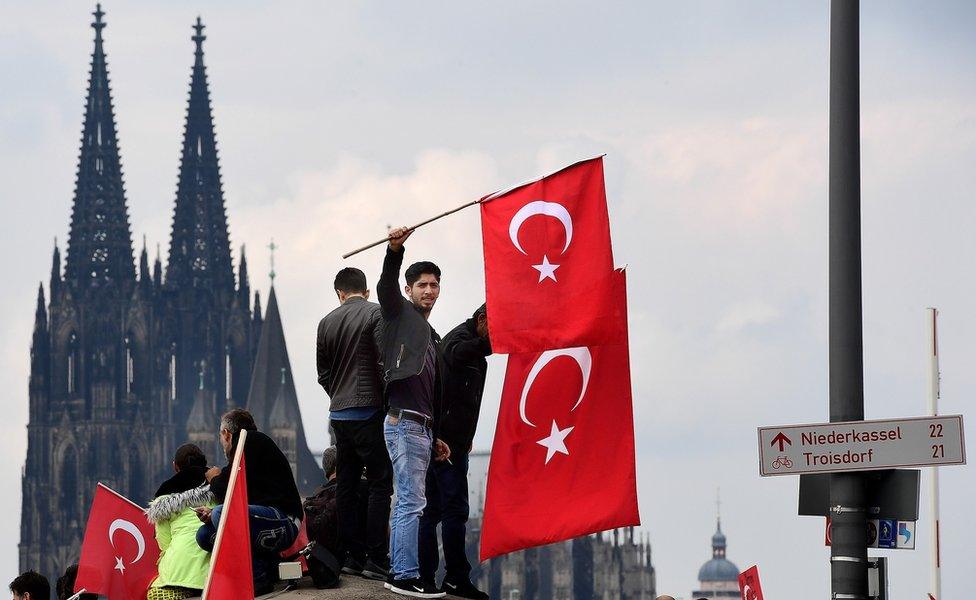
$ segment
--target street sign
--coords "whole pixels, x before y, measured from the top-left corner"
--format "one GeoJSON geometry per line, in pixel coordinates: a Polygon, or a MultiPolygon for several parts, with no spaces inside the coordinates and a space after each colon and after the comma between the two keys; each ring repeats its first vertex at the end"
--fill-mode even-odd
{"type": "Polygon", "coordinates": [[[897,535],[896,548],[901,549],[915,549],[915,531],[916,523],[913,521],[897,521],[897,535]]]}
{"type": "Polygon", "coordinates": [[[951,415],[868,421],[858,421],[765,427],[758,428],[760,476],[768,476],[874,470],[913,466],[937,466],[966,464],[962,415],[951,415]]]}
{"type": "MultiPolygon", "coordinates": [[[[894,549],[915,549],[915,539],[916,521],[899,521],[880,519],[868,519],[866,523],[866,547],[871,548],[894,549]]],[[[828,516],[825,520],[825,546],[830,547],[832,543],[832,521],[828,516]]]]}
{"type": "Polygon", "coordinates": [[[879,521],[878,532],[878,548],[896,548],[896,521],[887,519],[882,519],[879,521]]]}

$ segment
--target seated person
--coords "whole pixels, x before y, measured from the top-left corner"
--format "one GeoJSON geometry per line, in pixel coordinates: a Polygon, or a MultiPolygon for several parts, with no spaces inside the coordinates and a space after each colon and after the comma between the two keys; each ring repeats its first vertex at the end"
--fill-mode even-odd
{"type": "Polygon", "coordinates": [[[30,570],[15,578],[9,585],[13,600],[49,600],[50,596],[50,586],[48,580],[42,575],[32,570],[30,570]]]}
{"type": "MultiPolygon", "coordinates": [[[[248,431],[244,450],[249,510],[253,575],[256,595],[271,592],[274,580],[273,570],[279,559],[278,553],[290,547],[297,537],[303,513],[302,502],[288,460],[270,437],[258,431],[251,413],[242,409],[234,409],[222,415],[219,432],[221,443],[228,461],[232,464],[241,430],[248,431]]],[[[197,532],[196,539],[200,547],[209,552],[213,550],[222,509],[230,478],[231,464],[222,468],[212,467],[205,474],[218,505],[211,510],[203,507],[197,514],[203,524],[197,532]]]]}
{"type": "MultiPolygon", "coordinates": [[[[74,589],[78,571],[78,564],[76,563],[69,566],[61,577],[59,577],[56,583],[56,595],[58,600],[66,600],[75,595],[74,589]]],[[[77,600],[98,600],[97,594],[91,593],[83,593],[79,595],[77,600]]]]}
{"type": "Polygon", "coordinates": [[[324,451],[322,459],[322,466],[328,480],[303,502],[306,521],[306,526],[309,539],[321,545],[327,549],[334,555],[338,555],[337,508],[336,503],[336,466],[337,452],[335,446],[331,446],[324,451]]]}
{"type": "Polygon", "coordinates": [[[193,444],[185,444],[177,449],[173,463],[175,474],[160,486],[147,511],[147,518],[155,525],[156,537],[161,552],[158,564],[158,576],[152,583],[147,593],[147,600],[179,600],[199,595],[205,584],[209,569],[210,554],[200,548],[196,541],[196,535],[199,525],[196,509],[200,507],[211,507],[215,505],[214,497],[206,480],[207,460],[200,448],[193,444]]]}

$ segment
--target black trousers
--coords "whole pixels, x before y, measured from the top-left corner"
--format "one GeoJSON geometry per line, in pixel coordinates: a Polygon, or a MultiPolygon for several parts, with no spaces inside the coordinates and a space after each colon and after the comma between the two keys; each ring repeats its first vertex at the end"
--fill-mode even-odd
{"type": "Polygon", "coordinates": [[[388,568],[390,506],[393,491],[392,467],[384,439],[383,428],[384,413],[380,410],[373,416],[363,421],[331,421],[336,437],[337,458],[336,481],[336,504],[338,515],[338,530],[341,553],[345,555],[350,554],[358,560],[371,559],[376,565],[388,568]],[[363,500],[359,492],[364,474],[367,492],[365,500],[366,528],[361,525],[362,504],[363,500]]]}
{"type": "Polygon", "coordinates": [[[426,478],[426,497],[427,503],[420,520],[419,543],[419,570],[421,579],[433,581],[439,565],[439,557],[436,528],[440,523],[446,575],[445,579],[449,581],[461,581],[468,580],[471,567],[465,552],[465,533],[469,510],[467,477],[468,469],[468,454],[451,455],[451,463],[431,461],[426,478]]]}

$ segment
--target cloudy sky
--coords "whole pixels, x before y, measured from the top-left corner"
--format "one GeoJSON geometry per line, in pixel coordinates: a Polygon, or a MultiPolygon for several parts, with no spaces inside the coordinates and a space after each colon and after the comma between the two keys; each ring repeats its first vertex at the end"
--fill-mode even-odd
{"type": "MultiPolygon", "coordinates": [[[[456,3],[192,1],[106,2],[106,40],[134,240],[166,249],[192,55],[191,24],[199,13],[208,26],[206,49],[232,242],[247,245],[253,284],[267,293],[268,241],[277,241],[278,292],[305,422],[313,448],[325,445],[326,400],[316,384],[312,354],[316,321],[336,303],[329,284],[343,252],[384,234],[386,226],[414,221],[586,156],[605,153],[615,259],[628,267],[640,509],[654,549],[659,592],[688,597],[715,528],[715,488],[721,488],[723,529],[729,537],[729,558],[742,569],[758,563],[769,598],[823,599],[829,592],[829,551],[822,546],[823,520],[796,516],[796,480],[757,477],[756,426],[827,420],[827,2],[528,2],[456,3]]],[[[976,391],[973,301],[976,127],[976,8],[963,2],[870,2],[862,3],[862,182],[866,415],[870,418],[920,415],[926,408],[925,306],[941,308],[942,413],[962,413],[976,391]]],[[[0,296],[0,389],[6,390],[0,477],[9,489],[0,505],[0,582],[16,573],[21,470],[26,449],[28,355],[37,283],[48,278],[53,238],[66,239],[92,33],[90,7],[85,1],[9,3],[0,22],[0,197],[6,222],[0,245],[5,293],[0,296]]],[[[445,332],[482,301],[484,286],[477,214],[472,210],[415,233],[407,250],[437,260],[444,270],[443,292],[431,322],[445,332]]],[[[976,484],[968,466],[942,470],[945,597],[961,597],[971,585],[968,503],[976,484]]],[[[892,598],[920,599],[926,590],[929,527],[920,522],[917,551],[891,551],[892,598]]],[[[504,360],[494,359],[476,448],[490,447],[504,360]]],[[[372,250],[351,260],[376,281],[382,253],[372,250]]]]}

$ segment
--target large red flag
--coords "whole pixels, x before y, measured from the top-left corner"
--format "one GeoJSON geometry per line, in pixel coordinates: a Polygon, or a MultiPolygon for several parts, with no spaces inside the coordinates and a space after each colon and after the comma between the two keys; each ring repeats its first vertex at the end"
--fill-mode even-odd
{"type": "Polygon", "coordinates": [[[250,533],[244,448],[247,432],[241,430],[232,466],[227,491],[218,526],[214,549],[211,558],[210,570],[203,594],[203,600],[231,600],[254,599],[254,592],[250,540],[250,533]]]}
{"type": "Polygon", "coordinates": [[[580,162],[532,183],[486,197],[481,204],[487,303],[490,336],[495,353],[522,353],[577,346],[589,346],[620,342],[624,336],[612,311],[613,290],[610,285],[613,262],[603,171],[602,157],[580,162]]]}
{"type": "MultiPolygon", "coordinates": [[[[508,552],[551,543],[607,529],[639,524],[636,488],[634,439],[628,345],[625,338],[620,344],[561,349],[529,354],[509,355],[489,469],[480,552],[482,560],[508,552]]],[[[615,270],[615,303],[621,314],[626,315],[624,273],[615,270]]]]}
{"type": "Polygon", "coordinates": [[[160,552],[156,542],[154,528],[147,520],[144,509],[99,482],[96,488],[82,544],[77,578],[74,591],[85,591],[106,596],[112,600],[144,599],[149,586],[157,575],[157,563],[160,552]]]}

